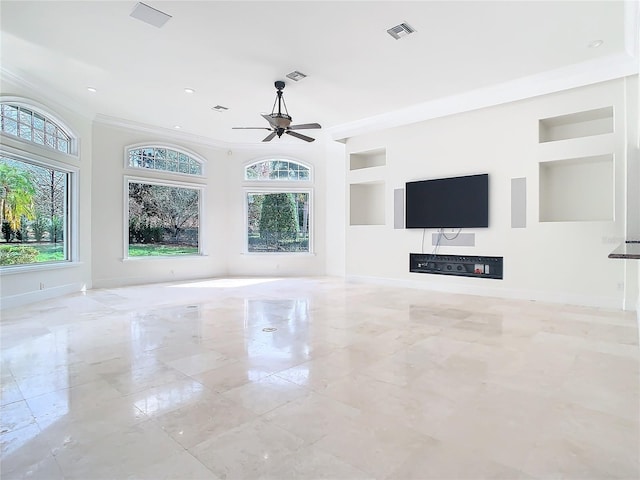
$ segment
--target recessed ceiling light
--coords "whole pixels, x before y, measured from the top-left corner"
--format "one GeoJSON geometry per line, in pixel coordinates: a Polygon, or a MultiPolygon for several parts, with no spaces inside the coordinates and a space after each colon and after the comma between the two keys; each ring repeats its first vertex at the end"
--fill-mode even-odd
{"type": "Polygon", "coordinates": [[[172,18],[171,16],[161,11],[151,7],[139,1],[136,5],[130,16],[151,25],[159,28],[163,26],[168,20],[172,18]]]}
{"type": "Polygon", "coordinates": [[[195,90],[192,88],[185,88],[184,91],[186,93],[191,94],[195,93],[195,90]]]}
{"type": "Polygon", "coordinates": [[[407,23],[404,22],[387,30],[387,33],[395,39],[397,40],[417,31],[407,23]]]}
{"type": "Polygon", "coordinates": [[[87,90],[92,93],[96,93],[97,91],[98,90],[94,87],[87,87],[87,90]]]}
{"type": "Polygon", "coordinates": [[[286,75],[286,77],[292,79],[290,80],[298,81],[302,79],[307,77],[307,75],[299,71],[294,71],[286,75]]]}
{"type": "Polygon", "coordinates": [[[604,41],[602,40],[595,40],[591,42],[588,45],[589,48],[597,48],[603,45],[604,41]]]}
{"type": "Polygon", "coordinates": [[[175,124],[174,129],[181,129],[181,126],[180,125],[176,125],[175,124]]]}

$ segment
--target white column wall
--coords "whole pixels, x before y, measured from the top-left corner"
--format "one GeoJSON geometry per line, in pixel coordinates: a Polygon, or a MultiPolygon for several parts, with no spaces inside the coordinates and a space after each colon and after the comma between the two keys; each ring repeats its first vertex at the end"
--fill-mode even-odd
{"type": "MultiPolygon", "coordinates": [[[[372,280],[439,290],[621,308],[624,304],[626,276],[624,262],[608,259],[608,255],[625,236],[627,154],[625,140],[628,131],[637,127],[637,115],[626,116],[625,78],[534,98],[353,137],[347,140],[347,154],[381,148],[386,148],[385,185],[386,223],[382,226],[349,226],[346,218],[346,273],[349,278],[372,280]],[[408,269],[409,252],[420,253],[423,230],[393,230],[393,189],[403,187],[407,181],[487,172],[490,176],[490,228],[462,230],[476,235],[474,247],[440,247],[439,254],[504,256],[504,280],[499,280],[410,273],[408,269]],[[607,154],[614,154],[614,221],[559,222],[539,222],[539,161],[607,154]],[[538,120],[608,106],[614,105],[615,133],[543,144],[538,143],[538,120]],[[527,228],[512,229],[510,223],[510,181],[519,177],[527,178],[527,228]]],[[[367,181],[367,172],[349,172],[347,167],[347,192],[351,181],[367,181]]],[[[431,253],[431,231],[427,230],[424,253],[431,253]]]]}

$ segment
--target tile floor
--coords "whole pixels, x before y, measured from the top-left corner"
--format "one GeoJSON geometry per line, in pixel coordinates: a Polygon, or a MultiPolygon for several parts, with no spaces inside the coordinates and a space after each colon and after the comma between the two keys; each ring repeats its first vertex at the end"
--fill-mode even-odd
{"type": "Polygon", "coordinates": [[[298,279],[228,279],[91,291],[2,313],[2,405],[1,410],[2,478],[88,479],[241,479],[262,478],[285,479],[404,479],[567,478],[572,479],[639,478],[639,354],[636,316],[631,313],[348,283],[332,278],[298,279]]]}

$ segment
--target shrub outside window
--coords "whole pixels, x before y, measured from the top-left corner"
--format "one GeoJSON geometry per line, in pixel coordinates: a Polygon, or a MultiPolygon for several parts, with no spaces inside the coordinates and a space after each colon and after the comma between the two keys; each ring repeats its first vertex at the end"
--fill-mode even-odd
{"type": "Polygon", "coordinates": [[[252,184],[245,189],[245,200],[247,235],[247,253],[311,253],[312,240],[312,190],[309,186],[311,178],[311,168],[293,160],[281,159],[267,159],[247,165],[244,170],[244,179],[252,184]]]}
{"type": "Polygon", "coordinates": [[[247,192],[247,221],[248,252],[310,252],[309,240],[310,202],[310,191],[279,191],[277,192],[247,192]]]}

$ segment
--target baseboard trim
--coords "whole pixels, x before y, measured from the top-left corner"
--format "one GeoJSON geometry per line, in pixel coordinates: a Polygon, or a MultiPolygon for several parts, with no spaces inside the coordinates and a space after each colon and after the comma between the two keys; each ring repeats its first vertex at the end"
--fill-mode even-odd
{"type": "Polygon", "coordinates": [[[487,286],[475,286],[446,283],[440,283],[436,284],[402,279],[352,275],[347,275],[345,280],[357,283],[368,283],[407,288],[480,296],[534,301],[581,306],[603,308],[617,310],[623,310],[623,300],[609,297],[600,297],[558,292],[551,292],[498,288],[487,286]]]}
{"type": "Polygon", "coordinates": [[[0,310],[6,310],[24,306],[58,297],[64,295],[85,291],[87,287],[85,283],[80,282],[29,292],[17,295],[2,297],[0,301],[0,310]]]}

